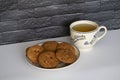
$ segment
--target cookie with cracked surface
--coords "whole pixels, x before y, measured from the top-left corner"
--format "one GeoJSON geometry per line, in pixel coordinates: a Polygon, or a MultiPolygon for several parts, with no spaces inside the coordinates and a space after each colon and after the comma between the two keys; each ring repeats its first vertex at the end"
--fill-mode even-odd
{"type": "Polygon", "coordinates": [[[56,50],[58,43],[55,41],[46,41],[48,42],[44,42],[42,46],[43,46],[43,48],[47,51],[56,51],[56,50]]]}
{"type": "Polygon", "coordinates": [[[26,56],[32,63],[37,64],[38,62],[38,57],[40,53],[44,50],[42,46],[34,45],[35,46],[28,47],[26,50],[26,56]]]}
{"type": "Polygon", "coordinates": [[[57,49],[56,54],[57,59],[64,63],[68,63],[68,64],[72,63],[76,61],[77,57],[75,54],[76,53],[74,53],[69,50],[65,49],[60,49],[62,50],[58,50],[57,49]]]}
{"type": "Polygon", "coordinates": [[[41,53],[38,59],[40,65],[45,68],[53,68],[57,67],[57,66],[59,63],[59,61],[56,57],[55,53],[51,51],[46,51],[42,53],[41,53]]]}
{"type": "Polygon", "coordinates": [[[63,43],[59,43],[57,47],[57,50],[65,49],[66,50],[70,50],[71,52],[75,53],[75,51],[74,47],[70,44],[66,42],[61,42],[63,43]]]}

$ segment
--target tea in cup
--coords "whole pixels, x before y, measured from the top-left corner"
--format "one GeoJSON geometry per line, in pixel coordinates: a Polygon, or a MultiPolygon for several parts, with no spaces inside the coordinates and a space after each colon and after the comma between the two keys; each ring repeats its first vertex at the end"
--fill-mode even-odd
{"type": "Polygon", "coordinates": [[[93,45],[96,45],[94,44],[105,36],[107,32],[107,28],[104,26],[100,26],[95,22],[87,20],[79,20],[81,21],[76,21],[71,24],[70,27],[70,35],[75,45],[80,49],[85,49],[93,47],[93,45]]]}

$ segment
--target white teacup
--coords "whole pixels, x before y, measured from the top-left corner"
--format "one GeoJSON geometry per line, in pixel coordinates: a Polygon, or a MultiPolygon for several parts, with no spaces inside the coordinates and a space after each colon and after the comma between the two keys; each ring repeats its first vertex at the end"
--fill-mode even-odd
{"type": "Polygon", "coordinates": [[[86,20],[79,20],[81,21],[76,21],[71,24],[70,27],[70,35],[75,45],[80,49],[85,49],[93,47],[94,44],[95,46],[95,43],[105,36],[105,35],[107,32],[107,28],[104,26],[98,26],[98,24],[92,21],[86,20]]]}

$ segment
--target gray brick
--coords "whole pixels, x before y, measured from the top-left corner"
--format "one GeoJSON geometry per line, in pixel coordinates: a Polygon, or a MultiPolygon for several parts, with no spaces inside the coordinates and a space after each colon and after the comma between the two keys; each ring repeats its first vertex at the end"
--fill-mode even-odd
{"type": "Polygon", "coordinates": [[[101,1],[101,10],[114,10],[116,3],[115,1],[101,1]]]}
{"type": "Polygon", "coordinates": [[[11,30],[15,30],[19,27],[16,26],[18,26],[16,21],[8,21],[4,22],[0,22],[0,32],[11,31],[11,30]]]}
{"type": "Polygon", "coordinates": [[[18,9],[18,3],[14,4],[10,6],[9,6],[8,10],[14,10],[18,9]]]}
{"type": "Polygon", "coordinates": [[[103,1],[120,1],[118,0],[100,0],[103,1]]]}
{"type": "Polygon", "coordinates": [[[79,20],[84,18],[84,14],[82,13],[75,13],[77,14],[72,14],[58,15],[50,17],[35,18],[27,19],[19,21],[18,25],[22,27],[23,29],[32,28],[30,29],[39,28],[53,26],[66,26],[67,25],[68,26],[71,22],[75,20],[79,20]]]}
{"type": "Polygon", "coordinates": [[[60,0],[60,2],[58,3],[64,4],[68,4],[77,3],[81,3],[86,1],[84,0],[62,0],[64,1],[60,0]]]}
{"type": "Polygon", "coordinates": [[[38,7],[44,6],[42,5],[44,4],[43,1],[39,0],[19,0],[17,6],[18,9],[25,9],[38,7]],[[41,2],[41,3],[40,4],[40,2],[41,2]]]}
{"type": "Polygon", "coordinates": [[[115,10],[119,10],[120,8],[120,1],[116,1],[115,8],[115,10]]]}
{"type": "Polygon", "coordinates": [[[33,10],[32,9],[30,10],[12,10],[6,11],[0,14],[1,18],[1,21],[16,20],[22,19],[29,18],[33,17],[33,10]]]}
{"type": "Polygon", "coordinates": [[[66,4],[64,5],[55,5],[44,7],[35,8],[34,11],[35,14],[33,15],[36,17],[49,16],[58,15],[59,14],[70,13],[69,8],[69,6],[68,8],[66,4]],[[67,8],[67,9],[66,10],[66,8],[67,8]],[[65,12],[64,13],[64,11],[65,11],[65,12]],[[44,14],[43,15],[43,13],[44,13],[44,14]]]}
{"type": "Polygon", "coordinates": [[[120,0],[109,0],[112,1],[120,1],[120,0]]]}
{"type": "Polygon", "coordinates": [[[64,27],[66,26],[62,27],[64,26],[51,26],[47,28],[41,28],[36,30],[36,34],[38,39],[39,39],[43,38],[41,39],[47,38],[51,38],[56,37],[65,36],[69,34],[69,27],[64,27]]]}
{"type": "Polygon", "coordinates": [[[59,15],[66,14],[77,13],[75,12],[80,13],[82,13],[80,12],[84,10],[84,8],[82,7],[86,6],[82,3],[78,3],[80,4],[71,4],[67,5],[69,4],[58,5],[54,5],[41,8],[35,8],[35,12],[34,10],[35,14],[35,17],[50,16],[59,15]],[[44,14],[43,15],[43,13],[44,13],[44,14]]]}
{"type": "Polygon", "coordinates": [[[109,27],[108,30],[113,30],[120,29],[120,25],[113,25],[109,27]]]}
{"type": "Polygon", "coordinates": [[[18,30],[31,29],[37,28],[41,27],[48,26],[52,23],[50,23],[50,18],[48,17],[44,17],[42,18],[34,18],[24,19],[17,21],[10,21],[0,22],[0,32],[13,31],[18,30]]]}
{"type": "Polygon", "coordinates": [[[119,29],[120,27],[120,19],[110,19],[112,20],[102,21],[101,24],[105,26],[110,30],[115,29],[119,29]]]}
{"type": "Polygon", "coordinates": [[[96,21],[103,21],[107,20],[112,19],[116,16],[114,16],[114,11],[103,11],[105,12],[92,13],[85,14],[85,19],[96,21]]]}
{"type": "Polygon", "coordinates": [[[40,8],[42,7],[36,8],[35,9],[35,15],[37,16],[41,16],[39,17],[47,15],[48,16],[56,15],[57,13],[57,15],[60,14],[67,14],[74,13],[87,12],[85,13],[90,12],[96,12],[100,10],[100,1],[94,1],[90,2],[80,3],[68,4],[56,5],[46,6],[48,7],[44,7],[40,8]],[[42,14],[43,13],[45,14],[42,14]]]}
{"type": "Polygon", "coordinates": [[[69,10],[78,12],[79,14],[79,12],[82,13],[95,12],[99,11],[100,7],[100,1],[91,1],[93,2],[89,2],[79,3],[67,5],[69,6],[69,10]]]}
{"type": "Polygon", "coordinates": [[[23,1],[19,0],[18,4],[18,8],[21,9],[31,8],[40,7],[48,6],[53,5],[65,4],[69,4],[74,3],[84,2],[84,0],[21,0],[23,1]]]}
{"type": "Polygon", "coordinates": [[[48,26],[51,24],[50,21],[51,18],[49,17],[44,17],[40,18],[32,18],[20,20],[17,22],[19,28],[20,27],[22,29],[32,29],[41,27],[48,26]]]}
{"type": "Polygon", "coordinates": [[[110,19],[112,20],[101,21],[100,24],[106,26],[108,28],[111,26],[115,25],[115,20],[117,19],[110,19]]]}
{"type": "Polygon", "coordinates": [[[31,40],[35,38],[36,38],[35,33],[35,31],[33,30],[20,30],[18,31],[3,32],[2,34],[3,40],[3,43],[11,43],[22,42],[31,40]]]}
{"type": "Polygon", "coordinates": [[[1,21],[1,15],[0,17],[0,23],[1,21]]]}
{"type": "Polygon", "coordinates": [[[115,11],[115,18],[118,19],[120,18],[120,10],[116,10],[118,11],[115,11]]]}
{"type": "Polygon", "coordinates": [[[1,32],[0,35],[0,44],[4,43],[3,42],[1,32]]]}
{"type": "Polygon", "coordinates": [[[100,1],[98,0],[97,1],[85,2],[85,3],[84,7],[83,12],[87,13],[90,12],[96,12],[100,11],[100,1]]]}
{"type": "Polygon", "coordinates": [[[51,18],[51,22],[52,26],[56,26],[60,25],[61,26],[69,26],[71,22],[78,20],[84,19],[84,14],[82,13],[75,13],[77,14],[72,14],[58,15],[54,16],[51,18]]]}
{"type": "Polygon", "coordinates": [[[13,3],[17,3],[18,0],[0,0],[1,4],[8,4],[13,3]]]}
{"type": "Polygon", "coordinates": [[[99,0],[85,0],[85,2],[97,1],[101,1],[99,0]]]}
{"type": "Polygon", "coordinates": [[[1,0],[0,3],[0,10],[3,9],[1,10],[5,10],[9,9],[9,7],[15,4],[17,4],[17,0],[1,0]]]}
{"type": "Polygon", "coordinates": [[[48,16],[60,15],[67,14],[76,13],[80,13],[83,9],[84,5],[80,3],[81,4],[76,4],[66,5],[68,4],[60,5],[54,5],[41,8],[35,8],[35,12],[34,10],[35,15],[33,16],[37,17],[48,16]],[[44,13],[44,14],[43,15],[43,13],[44,13]]]}

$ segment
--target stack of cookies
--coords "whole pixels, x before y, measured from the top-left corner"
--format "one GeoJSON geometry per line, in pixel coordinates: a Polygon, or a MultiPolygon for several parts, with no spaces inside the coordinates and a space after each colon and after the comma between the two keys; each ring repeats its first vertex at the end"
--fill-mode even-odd
{"type": "Polygon", "coordinates": [[[47,41],[45,42],[41,45],[35,45],[27,48],[26,51],[26,55],[29,60],[34,64],[36,64],[40,66],[41,67],[50,69],[51,68],[57,68],[62,62],[62,64],[66,64],[67,65],[72,63],[76,61],[77,57],[77,55],[75,53],[75,48],[70,44],[66,42],[61,42],[51,41],[47,41]]]}

